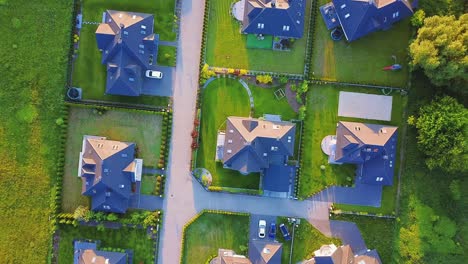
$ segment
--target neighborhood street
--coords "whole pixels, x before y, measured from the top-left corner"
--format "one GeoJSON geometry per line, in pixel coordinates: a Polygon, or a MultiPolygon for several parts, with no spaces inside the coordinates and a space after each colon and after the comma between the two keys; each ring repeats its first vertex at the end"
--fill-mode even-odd
{"type": "Polygon", "coordinates": [[[304,201],[267,197],[208,192],[191,176],[190,167],[192,139],[190,135],[193,127],[198,80],[204,5],[205,0],[194,1],[190,0],[182,0],[182,5],[180,29],[180,38],[178,42],[178,51],[177,64],[175,72],[173,112],[173,133],[170,154],[170,159],[165,188],[165,196],[162,207],[163,217],[158,258],[158,263],[171,264],[179,263],[182,251],[181,247],[184,225],[199,212],[204,209],[243,212],[260,215],[275,216],[288,216],[305,218],[319,230],[327,236],[335,235],[339,237],[345,237],[347,242],[357,244],[359,249],[366,246],[356,227],[347,233],[342,224],[329,220],[329,208],[335,196],[328,191],[324,191],[304,201]]]}

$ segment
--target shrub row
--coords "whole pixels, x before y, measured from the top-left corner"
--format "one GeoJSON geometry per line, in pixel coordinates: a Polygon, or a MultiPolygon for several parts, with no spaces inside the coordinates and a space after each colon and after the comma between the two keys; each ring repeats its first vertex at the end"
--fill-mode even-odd
{"type": "Polygon", "coordinates": [[[169,112],[165,112],[163,119],[162,126],[161,140],[160,155],[158,165],[157,167],[160,169],[164,169],[166,167],[168,160],[169,154],[170,144],[172,133],[172,121],[173,115],[171,110],[167,111],[169,112]]]}
{"type": "Polygon", "coordinates": [[[237,188],[228,187],[214,186],[209,186],[208,189],[209,191],[218,192],[235,193],[239,194],[256,195],[262,195],[264,191],[260,190],[249,189],[237,188]]]}
{"type": "Polygon", "coordinates": [[[314,36],[316,29],[316,21],[317,21],[316,17],[318,6],[318,0],[312,0],[312,6],[310,12],[309,30],[307,38],[307,44],[306,50],[305,61],[304,78],[308,78],[307,77],[311,78],[310,74],[310,70],[312,67],[312,57],[314,51],[313,49],[315,45],[315,40],[314,36]]]}
{"type": "Polygon", "coordinates": [[[304,126],[302,122],[301,125],[301,130],[300,135],[301,135],[298,153],[299,163],[300,164],[299,169],[298,167],[296,171],[295,184],[295,191],[294,189],[295,197],[297,198],[299,194],[300,180],[302,170],[303,160],[302,156],[303,157],[302,153],[304,148],[302,138],[303,133],[304,135],[304,126]]]}
{"type": "Polygon", "coordinates": [[[310,77],[309,82],[316,85],[324,85],[329,84],[345,86],[354,86],[373,89],[386,89],[397,90],[401,92],[406,92],[409,91],[405,88],[396,87],[388,86],[384,86],[376,84],[372,84],[361,82],[340,82],[338,81],[325,78],[311,78],[310,77]]]}

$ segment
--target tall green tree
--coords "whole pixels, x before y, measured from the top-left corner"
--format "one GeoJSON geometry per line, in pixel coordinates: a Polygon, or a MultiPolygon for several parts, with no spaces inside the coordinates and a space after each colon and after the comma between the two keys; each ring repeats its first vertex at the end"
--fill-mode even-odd
{"type": "Polygon", "coordinates": [[[409,116],[408,123],[415,126],[418,131],[418,146],[427,156],[426,163],[429,169],[440,168],[448,172],[464,172],[468,171],[468,145],[467,141],[468,119],[468,110],[451,97],[445,96],[434,100],[431,103],[420,108],[419,117],[409,116]]]}
{"type": "Polygon", "coordinates": [[[433,84],[437,86],[449,86],[458,92],[462,91],[466,92],[468,81],[468,14],[464,14],[457,19],[453,16],[437,16],[429,17],[424,20],[424,24],[418,31],[417,37],[410,45],[409,49],[412,60],[411,63],[415,68],[422,68],[433,84]]]}

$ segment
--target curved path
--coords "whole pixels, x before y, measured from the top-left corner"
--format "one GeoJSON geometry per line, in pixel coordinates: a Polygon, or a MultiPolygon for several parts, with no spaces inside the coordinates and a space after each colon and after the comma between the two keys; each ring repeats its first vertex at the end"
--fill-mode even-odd
{"type": "MultiPolygon", "coordinates": [[[[254,107],[254,101],[252,93],[248,85],[244,80],[240,79],[236,79],[244,88],[247,92],[249,97],[250,105],[251,109],[255,108],[254,107]]],[[[219,79],[219,77],[211,77],[204,83],[203,88],[204,89],[212,82],[215,80],[219,79]]]]}
{"type": "MultiPolygon", "coordinates": [[[[350,233],[342,232],[335,232],[331,226],[342,227],[337,221],[329,221],[329,209],[335,195],[333,191],[326,190],[305,201],[296,201],[288,199],[206,192],[190,172],[191,150],[190,146],[192,141],[191,134],[195,112],[195,106],[198,84],[199,65],[204,6],[205,0],[182,0],[180,31],[176,72],[176,76],[173,83],[174,91],[173,133],[170,152],[170,164],[167,172],[165,197],[162,208],[164,210],[158,258],[158,263],[165,264],[176,264],[180,262],[183,230],[184,225],[199,212],[204,209],[221,210],[268,215],[281,215],[305,218],[318,229],[327,236],[335,235],[344,238],[350,233]]],[[[358,231],[352,237],[361,248],[363,243],[358,231]]],[[[343,241],[351,241],[350,238],[343,241]]]]}

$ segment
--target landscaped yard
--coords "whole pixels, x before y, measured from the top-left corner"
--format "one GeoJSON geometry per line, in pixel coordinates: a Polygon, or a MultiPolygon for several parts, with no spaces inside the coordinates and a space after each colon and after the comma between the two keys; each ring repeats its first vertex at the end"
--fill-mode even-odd
{"type": "MultiPolygon", "coordinates": [[[[294,232],[294,245],[292,257],[292,262],[289,262],[290,256],[291,245],[291,241],[284,241],[279,230],[277,230],[277,239],[283,244],[282,263],[299,263],[300,261],[307,260],[313,257],[313,252],[319,249],[322,245],[334,243],[337,246],[341,245],[341,241],[336,238],[331,238],[327,237],[320,232],[316,229],[305,219],[301,219],[301,222],[294,232]]],[[[277,224],[284,223],[288,223],[287,218],[285,217],[278,217],[277,224]]],[[[287,224],[287,228],[292,235],[292,225],[287,224]]]]}
{"type": "Polygon", "coordinates": [[[143,175],[142,177],[141,184],[141,188],[140,192],[141,194],[154,195],[155,188],[156,184],[156,176],[154,175],[143,175]]]}
{"type": "Polygon", "coordinates": [[[207,43],[206,62],[212,66],[242,69],[268,71],[286,73],[303,74],[304,70],[304,63],[306,48],[307,36],[310,14],[311,1],[307,1],[304,36],[294,42],[293,47],[291,51],[275,51],[271,50],[247,48],[247,35],[240,33],[240,24],[230,14],[230,9],[233,1],[229,0],[208,0],[210,5],[209,23],[207,35],[207,43]]]}
{"type": "Polygon", "coordinates": [[[169,66],[173,66],[172,67],[176,66],[176,52],[177,48],[172,46],[159,46],[158,49],[157,65],[169,66]]]}
{"type": "Polygon", "coordinates": [[[238,172],[233,170],[224,169],[221,163],[216,163],[215,159],[217,132],[220,129],[224,129],[227,117],[232,116],[242,116],[249,117],[250,109],[248,94],[239,82],[235,80],[225,78],[221,78],[212,82],[203,90],[202,99],[203,102],[201,112],[202,112],[200,138],[200,144],[197,155],[197,167],[206,168],[212,175],[213,179],[212,186],[235,187],[253,189],[258,189],[259,185],[259,174],[242,175],[238,172]]]}
{"type": "Polygon", "coordinates": [[[357,225],[365,242],[368,249],[375,249],[377,250],[382,261],[382,263],[395,263],[392,258],[393,253],[395,244],[392,238],[394,236],[395,228],[395,220],[391,219],[377,218],[362,216],[337,215],[332,217],[332,219],[337,220],[353,222],[357,225]]]}
{"type": "MultiPolygon", "coordinates": [[[[251,189],[258,189],[259,185],[259,178],[258,174],[254,174],[245,176],[233,170],[223,169],[221,162],[215,163],[215,159],[217,132],[220,129],[224,129],[227,117],[232,116],[239,116],[248,117],[250,112],[249,98],[247,92],[236,79],[222,78],[214,81],[205,88],[202,95],[202,114],[201,123],[200,146],[197,155],[197,167],[209,169],[213,177],[212,185],[216,186],[246,188],[251,189]]],[[[278,101],[274,95],[274,91],[278,88],[263,88],[252,85],[249,85],[254,99],[254,117],[262,117],[264,113],[281,115],[284,120],[290,120],[296,116],[295,112],[291,109],[287,102],[286,97],[278,101]]]]}
{"type": "MultiPolygon", "coordinates": [[[[351,43],[346,43],[345,38],[338,42],[332,40],[323,20],[318,8],[317,7],[316,18],[316,28],[312,38],[314,42],[311,70],[311,78],[317,78],[347,82],[386,85],[400,87],[406,87],[408,78],[407,53],[408,42],[410,37],[410,33],[409,18],[396,24],[390,30],[377,32],[355,41],[351,43]],[[391,55],[396,55],[397,62],[403,66],[402,70],[395,72],[381,70],[383,67],[394,64],[394,60],[391,55]]],[[[329,2],[329,0],[319,0],[319,6],[329,2]]]]}
{"type": "MultiPolygon", "coordinates": [[[[407,99],[396,92],[391,93],[393,97],[392,118],[390,122],[341,117],[337,117],[339,93],[341,91],[351,91],[356,92],[382,94],[380,90],[364,88],[337,87],[330,85],[312,85],[308,95],[307,106],[307,114],[304,122],[303,145],[301,175],[299,181],[299,197],[306,198],[322,190],[331,185],[350,185],[353,183],[348,179],[354,179],[355,165],[346,164],[340,165],[332,165],[328,164],[328,156],[323,153],[320,146],[323,138],[328,135],[336,135],[336,125],[338,121],[354,121],[368,123],[388,124],[399,126],[401,132],[403,109],[407,99]],[[320,169],[320,165],[325,165],[325,170],[320,169]]],[[[399,165],[399,152],[397,152],[397,162],[394,177],[394,185],[390,187],[384,187],[383,208],[358,207],[346,206],[346,210],[367,211],[379,212],[389,214],[394,211],[395,195],[397,184],[397,176],[399,165]]],[[[397,139],[401,142],[401,136],[397,139]]]]}
{"type": "MultiPolygon", "coordinates": [[[[168,97],[145,96],[133,97],[109,95],[104,95],[106,78],[106,66],[100,63],[102,56],[97,47],[95,33],[98,26],[91,24],[83,24],[80,37],[77,58],[74,63],[73,82],[73,86],[83,88],[83,99],[99,100],[132,103],[148,104],[160,106],[166,106],[168,102],[168,97]]],[[[160,39],[170,41],[175,39],[175,33],[172,32],[174,17],[174,0],[156,0],[150,1],[138,0],[132,1],[128,0],[124,1],[114,0],[85,0],[83,3],[83,20],[88,21],[101,22],[103,12],[108,9],[115,10],[140,12],[154,14],[155,18],[155,27],[154,32],[160,35],[160,39]]],[[[172,54],[176,52],[168,51],[164,46],[161,52],[172,54]]]]}
{"type": "Polygon", "coordinates": [[[55,181],[57,173],[57,162],[62,144],[60,139],[62,131],[54,121],[61,116],[60,110],[63,105],[63,89],[65,85],[68,48],[70,44],[70,28],[72,9],[72,1],[0,0],[0,56],[1,60],[0,67],[0,158],[3,164],[0,168],[1,181],[0,190],[0,263],[16,263],[20,264],[39,263],[47,263],[47,257],[50,247],[51,221],[50,217],[51,199],[50,190],[55,181]]]}
{"type": "Polygon", "coordinates": [[[183,255],[181,263],[185,264],[198,263],[206,263],[206,261],[217,255],[219,248],[234,250],[238,254],[247,254],[249,231],[249,216],[230,215],[211,213],[203,213],[198,219],[187,227],[184,232],[185,238],[183,246],[183,255]]]}
{"type": "Polygon", "coordinates": [[[160,140],[162,117],[161,115],[145,114],[122,111],[108,111],[101,115],[93,113],[92,109],[71,107],[70,109],[66,151],[65,172],[63,184],[63,189],[62,210],[66,212],[73,212],[78,205],[88,205],[88,198],[81,195],[81,179],[77,176],[78,172],[79,152],[81,151],[83,136],[88,135],[104,136],[111,140],[116,140],[136,143],[138,150],[138,157],[143,159],[144,166],[156,166],[160,151],[160,140]]]}
{"type": "Polygon", "coordinates": [[[74,248],[73,247],[73,240],[99,240],[101,249],[107,247],[121,249],[129,249],[133,250],[133,263],[154,263],[154,249],[153,240],[148,239],[145,229],[124,228],[118,229],[107,229],[100,231],[95,227],[91,227],[67,225],[60,225],[60,234],[58,263],[73,263],[74,248]]]}

